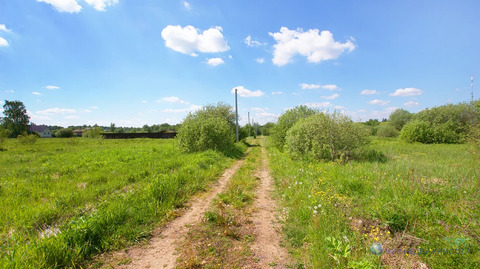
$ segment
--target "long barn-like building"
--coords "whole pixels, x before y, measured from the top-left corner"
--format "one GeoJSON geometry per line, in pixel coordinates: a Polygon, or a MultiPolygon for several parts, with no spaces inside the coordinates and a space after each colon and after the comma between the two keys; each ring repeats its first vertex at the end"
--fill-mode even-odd
{"type": "Polygon", "coordinates": [[[143,138],[164,139],[175,138],[177,133],[173,131],[163,131],[165,132],[153,133],[102,133],[103,138],[106,139],[126,139],[143,138]]]}

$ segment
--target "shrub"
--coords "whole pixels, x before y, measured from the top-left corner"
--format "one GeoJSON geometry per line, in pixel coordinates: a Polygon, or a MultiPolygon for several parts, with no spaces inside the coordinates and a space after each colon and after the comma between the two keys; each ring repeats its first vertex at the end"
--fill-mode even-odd
{"type": "Polygon", "coordinates": [[[428,143],[433,143],[433,130],[430,125],[430,124],[424,121],[418,120],[410,122],[403,127],[400,133],[400,138],[405,141],[411,143],[415,142],[428,143]]]}
{"type": "Polygon", "coordinates": [[[369,131],[364,125],[355,123],[345,115],[339,114],[318,113],[307,118],[299,121],[287,132],[285,148],[289,155],[295,158],[307,158],[333,160],[340,158],[345,160],[353,155],[353,150],[361,147],[368,143],[369,131]]]}
{"type": "Polygon", "coordinates": [[[472,127],[469,133],[468,137],[468,141],[470,145],[469,150],[473,155],[479,158],[480,158],[480,124],[477,125],[472,127]]]}
{"type": "Polygon", "coordinates": [[[22,134],[17,136],[17,138],[20,142],[21,144],[26,145],[31,145],[37,142],[38,138],[39,138],[38,134],[34,134],[34,133],[31,134],[25,133],[22,134]]]}
{"type": "Polygon", "coordinates": [[[318,111],[303,105],[301,105],[287,111],[280,116],[276,125],[272,128],[271,132],[272,142],[279,150],[283,151],[285,145],[286,137],[288,130],[297,123],[300,119],[306,118],[310,116],[318,113],[318,111]]]}
{"type": "Polygon", "coordinates": [[[399,133],[396,128],[392,125],[388,123],[387,124],[383,124],[379,125],[377,130],[376,131],[376,135],[380,137],[397,137],[399,133]]]}
{"type": "Polygon", "coordinates": [[[83,132],[82,137],[89,138],[102,138],[102,135],[103,129],[97,126],[92,129],[89,129],[83,132]]]}
{"type": "Polygon", "coordinates": [[[226,152],[233,147],[235,140],[235,126],[234,124],[235,116],[230,106],[221,103],[216,106],[207,106],[202,109],[188,115],[184,121],[178,131],[177,137],[178,143],[181,149],[187,152],[193,152],[202,151],[210,149],[226,152]]]}
{"type": "Polygon", "coordinates": [[[65,129],[60,129],[55,132],[55,136],[61,138],[69,138],[74,136],[74,134],[73,130],[68,128],[63,128],[65,129]]]}
{"type": "Polygon", "coordinates": [[[9,135],[9,131],[6,129],[0,128],[0,151],[3,150],[4,150],[4,144],[9,135]]]}

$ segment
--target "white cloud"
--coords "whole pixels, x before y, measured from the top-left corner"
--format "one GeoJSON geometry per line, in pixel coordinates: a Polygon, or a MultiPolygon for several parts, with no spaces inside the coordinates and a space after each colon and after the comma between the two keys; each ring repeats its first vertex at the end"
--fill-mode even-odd
{"type": "Polygon", "coordinates": [[[323,108],[332,106],[333,105],[329,102],[315,102],[311,103],[305,103],[304,105],[308,106],[306,107],[317,108],[323,108]]]}
{"type": "Polygon", "coordinates": [[[395,90],[395,92],[390,94],[390,96],[415,96],[420,95],[424,92],[422,90],[414,88],[405,88],[403,89],[399,89],[395,90]]]}
{"type": "Polygon", "coordinates": [[[336,85],[331,84],[327,85],[312,84],[302,83],[300,85],[302,89],[325,89],[331,91],[335,90],[339,90],[339,87],[336,85]]]}
{"type": "Polygon", "coordinates": [[[256,113],[253,119],[251,119],[255,121],[253,122],[257,122],[260,124],[264,124],[268,122],[275,122],[278,116],[277,114],[264,112],[259,112],[261,113],[256,113]]]}
{"type": "Polygon", "coordinates": [[[91,106],[88,108],[93,109],[98,109],[98,106],[91,106]]]}
{"type": "Polygon", "coordinates": [[[339,97],[339,94],[335,94],[337,93],[334,94],[329,96],[321,96],[322,99],[331,100],[333,100],[339,97]]]}
{"type": "Polygon", "coordinates": [[[216,57],[218,58],[213,58],[207,59],[207,64],[211,65],[212,66],[216,66],[224,63],[224,60],[223,59],[216,57]]]}
{"type": "Polygon", "coordinates": [[[162,112],[169,113],[182,113],[195,111],[200,109],[203,107],[196,105],[191,105],[190,107],[183,109],[166,109],[162,110],[162,112]]]}
{"type": "Polygon", "coordinates": [[[163,29],[161,34],[163,39],[165,40],[165,46],[183,54],[188,54],[192,56],[196,56],[195,52],[212,53],[228,51],[230,49],[223,37],[222,33],[223,29],[219,26],[213,27],[199,34],[198,29],[197,29],[190,25],[185,27],[169,25],[163,29]]]}
{"type": "Polygon", "coordinates": [[[281,95],[284,93],[281,91],[275,91],[270,94],[274,95],[281,95]]]}
{"type": "Polygon", "coordinates": [[[370,95],[377,94],[379,93],[375,90],[371,90],[365,89],[366,90],[362,90],[361,94],[364,95],[370,95]]]}
{"type": "Polygon", "coordinates": [[[264,62],[264,58],[257,58],[256,61],[258,63],[263,64],[264,62]]]}
{"type": "Polygon", "coordinates": [[[105,11],[106,6],[110,6],[118,3],[118,0],[85,0],[85,2],[99,11],[105,11]]]}
{"type": "Polygon", "coordinates": [[[93,110],[85,109],[84,112],[87,113],[91,113],[92,111],[93,110]]]}
{"type": "Polygon", "coordinates": [[[386,105],[391,101],[385,100],[383,100],[375,99],[370,101],[367,103],[374,105],[386,105]]]}
{"type": "Polygon", "coordinates": [[[9,44],[6,39],[5,39],[1,37],[0,38],[0,47],[5,47],[9,46],[9,44]]]}
{"type": "Polygon", "coordinates": [[[0,31],[8,32],[12,32],[11,31],[9,28],[8,30],[5,24],[0,24],[0,31]]]}
{"type": "Polygon", "coordinates": [[[147,103],[147,100],[141,100],[141,103],[147,103]]]}
{"type": "Polygon", "coordinates": [[[60,87],[52,85],[49,85],[45,86],[45,88],[51,90],[55,90],[60,89],[60,87]]]}
{"type": "Polygon", "coordinates": [[[65,114],[76,113],[76,110],[72,109],[62,108],[49,108],[51,109],[40,110],[42,111],[37,111],[36,114],[43,115],[61,114],[65,114]]]}
{"type": "Polygon", "coordinates": [[[260,91],[261,90],[251,91],[247,89],[242,86],[238,86],[233,88],[232,87],[231,93],[235,94],[235,89],[237,89],[237,93],[242,97],[260,97],[264,95],[264,92],[260,91]]]}
{"type": "Polygon", "coordinates": [[[79,119],[79,116],[69,115],[71,116],[66,116],[63,118],[68,119],[79,119]]]}
{"type": "Polygon", "coordinates": [[[14,93],[14,90],[4,90],[5,93],[14,93]]]}
{"type": "Polygon", "coordinates": [[[352,38],[344,43],[339,42],[334,40],[331,32],[327,31],[321,31],[319,35],[319,29],[311,29],[304,33],[300,27],[296,30],[290,30],[286,27],[281,27],[280,32],[274,33],[269,33],[274,39],[278,43],[274,45],[274,56],[272,61],[275,65],[282,66],[291,62],[291,58],[297,54],[307,57],[308,62],[318,63],[322,61],[334,59],[338,58],[343,53],[346,51],[351,51],[355,49],[355,45],[352,38]]]}
{"type": "Polygon", "coordinates": [[[264,112],[269,108],[266,109],[255,107],[253,107],[250,109],[256,112],[264,112]]]}
{"type": "Polygon", "coordinates": [[[335,109],[343,110],[346,108],[343,106],[334,106],[335,109]]]}
{"type": "Polygon", "coordinates": [[[60,12],[75,13],[79,12],[82,8],[77,2],[76,0],[37,0],[37,2],[43,2],[51,5],[60,12]]]}
{"type": "Polygon", "coordinates": [[[258,41],[254,40],[253,41],[250,35],[249,35],[244,39],[244,43],[248,46],[251,47],[255,47],[264,45],[267,43],[262,43],[258,41]]]}
{"type": "Polygon", "coordinates": [[[183,4],[186,9],[190,10],[191,8],[191,6],[189,2],[185,1],[183,1],[183,4]]]}
{"type": "Polygon", "coordinates": [[[189,103],[175,96],[171,96],[169,97],[164,97],[160,100],[157,100],[157,102],[161,102],[176,103],[185,104],[189,104],[189,103]]]}
{"type": "Polygon", "coordinates": [[[31,93],[34,95],[43,95],[39,92],[35,91],[31,93]]]}
{"type": "Polygon", "coordinates": [[[404,103],[404,106],[419,106],[420,104],[419,102],[411,101],[404,103]]]}

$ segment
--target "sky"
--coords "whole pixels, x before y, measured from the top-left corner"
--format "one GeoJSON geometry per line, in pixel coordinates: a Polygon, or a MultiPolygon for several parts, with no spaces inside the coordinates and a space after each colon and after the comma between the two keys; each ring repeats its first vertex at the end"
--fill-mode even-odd
{"type": "Polygon", "coordinates": [[[480,1],[428,1],[318,0],[314,1],[242,0],[18,0],[0,0],[0,106],[6,100],[19,100],[24,103],[33,123],[64,126],[90,124],[141,127],[145,124],[180,123],[187,114],[204,106],[221,102],[234,105],[234,88],[238,91],[240,123],[247,124],[247,113],[257,123],[273,122],[288,109],[302,104],[331,112],[337,111],[347,114],[355,121],[386,118],[395,109],[402,108],[412,112],[449,103],[468,102],[471,98],[471,79],[473,75],[474,99],[480,98],[480,1]]]}

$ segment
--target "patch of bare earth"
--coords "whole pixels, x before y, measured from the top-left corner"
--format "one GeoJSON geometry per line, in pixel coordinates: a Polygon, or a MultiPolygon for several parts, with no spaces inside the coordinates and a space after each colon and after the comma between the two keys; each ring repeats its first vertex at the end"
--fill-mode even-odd
{"type": "Polygon", "coordinates": [[[243,164],[243,160],[238,160],[230,168],[225,171],[213,188],[204,195],[195,198],[190,202],[191,206],[181,215],[156,232],[147,245],[129,249],[122,253],[118,253],[114,254],[114,259],[118,262],[115,264],[109,264],[113,267],[120,268],[175,268],[176,260],[176,242],[185,237],[188,231],[188,226],[199,222],[202,217],[216,195],[224,190],[231,178],[235,173],[243,164]]]}
{"type": "Polygon", "coordinates": [[[281,227],[275,215],[277,208],[276,201],[272,199],[271,192],[273,189],[273,180],[269,172],[265,148],[262,145],[262,166],[258,174],[260,181],[259,190],[254,205],[256,211],[254,214],[252,219],[254,228],[255,240],[252,247],[253,254],[256,260],[257,260],[258,268],[288,268],[288,266],[291,262],[288,254],[285,248],[281,246],[282,236],[280,231],[281,227]]]}

